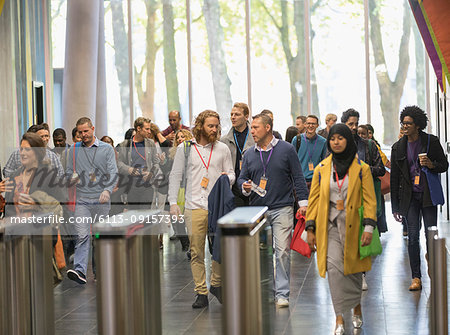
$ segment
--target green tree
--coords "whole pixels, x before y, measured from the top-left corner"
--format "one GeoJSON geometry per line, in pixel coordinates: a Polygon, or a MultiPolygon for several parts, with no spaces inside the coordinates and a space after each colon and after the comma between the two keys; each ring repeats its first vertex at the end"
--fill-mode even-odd
{"type": "Polygon", "coordinates": [[[164,66],[166,85],[166,90],[168,110],[180,110],[177,69],[175,45],[174,13],[172,0],[163,0],[163,36],[164,66]]]}
{"type": "Polygon", "coordinates": [[[204,0],[202,9],[208,38],[209,53],[209,57],[216,104],[217,112],[222,116],[228,116],[232,106],[231,91],[230,92],[231,82],[227,73],[227,69],[223,47],[224,35],[222,26],[220,21],[221,17],[220,10],[220,6],[218,0],[204,0]]]}
{"type": "Polygon", "coordinates": [[[398,66],[394,80],[390,79],[387,68],[381,30],[381,15],[380,13],[381,5],[380,1],[373,0],[369,0],[370,38],[372,45],[375,63],[376,76],[380,93],[380,105],[384,121],[384,143],[392,143],[396,141],[399,128],[398,112],[400,107],[400,101],[402,96],[410,61],[409,54],[409,44],[411,28],[411,19],[408,5],[406,0],[403,1],[403,12],[402,35],[399,47],[398,58],[399,56],[398,66]]]}
{"type": "Polygon", "coordinates": [[[111,0],[110,3],[111,7],[113,36],[115,56],[115,65],[119,81],[121,108],[122,106],[122,114],[123,120],[128,120],[130,111],[129,106],[130,97],[129,82],[128,46],[128,40],[125,28],[125,21],[123,7],[123,0],[111,0]]]}
{"type": "Polygon", "coordinates": [[[146,28],[146,45],[145,60],[143,65],[140,70],[135,69],[135,84],[139,102],[142,111],[142,115],[151,119],[154,120],[154,105],[155,83],[155,68],[156,54],[162,43],[158,41],[156,32],[157,28],[157,15],[156,15],[159,5],[156,0],[145,0],[147,18],[145,26],[146,28]],[[144,79],[145,81],[145,90],[144,87],[144,79]]]}
{"type": "MultiPolygon", "coordinates": [[[[254,8],[255,11],[262,10],[273,24],[277,31],[287,66],[289,76],[291,100],[291,114],[293,119],[299,115],[304,115],[308,114],[305,94],[307,85],[306,72],[304,29],[305,25],[304,14],[304,0],[293,0],[293,9],[288,1],[284,0],[274,1],[268,2],[264,0],[256,0],[254,8]],[[302,93],[300,97],[297,87],[302,87],[302,93]],[[296,38],[291,38],[292,34],[296,38]]],[[[311,75],[310,81],[311,83],[312,113],[320,117],[318,102],[317,80],[315,75],[314,56],[312,48],[310,49],[311,75]]],[[[321,5],[323,0],[317,0],[312,2],[310,10],[311,16],[321,5]]],[[[258,25],[266,25],[266,21],[258,17],[258,21],[253,21],[258,25]]],[[[311,42],[315,34],[310,25],[311,42]]],[[[256,39],[262,42],[265,46],[266,42],[265,39],[256,39]]],[[[263,29],[268,30],[265,26],[263,29]]]]}

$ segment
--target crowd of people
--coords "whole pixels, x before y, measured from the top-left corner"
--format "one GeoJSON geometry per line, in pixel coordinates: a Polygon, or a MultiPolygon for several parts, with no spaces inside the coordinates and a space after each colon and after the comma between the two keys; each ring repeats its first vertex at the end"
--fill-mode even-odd
{"type": "MultiPolygon", "coordinates": [[[[162,131],[148,118],[138,117],[117,146],[110,136],[99,137],[91,120],[85,116],[79,119],[71,133],[73,144],[68,145],[65,129],[55,129],[52,134],[54,149],[49,149],[50,131],[47,124],[32,125],[21,139],[20,148],[12,153],[2,171],[4,179],[0,183],[0,192],[5,192],[5,216],[27,215],[46,210],[65,217],[63,245],[69,268],[66,277],[80,284],[85,284],[91,250],[91,225],[94,219],[131,210],[159,209],[179,219],[172,221],[174,233],[190,261],[196,296],[192,308],[208,307],[208,291],[222,303],[219,240],[212,238],[217,218],[238,206],[268,206],[267,219],[273,232],[274,268],[274,300],[277,307],[289,307],[290,279],[290,245],[296,215],[305,217],[307,242],[312,251],[316,251],[319,274],[323,277],[327,275],[336,316],[335,334],[344,334],[343,313],[353,309],[352,323],[355,328],[362,327],[361,292],[367,288],[365,276],[371,268],[371,257],[360,258],[359,246],[371,245],[373,236],[387,231],[384,197],[380,190],[380,180],[389,168],[392,212],[395,220],[403,223],[407,234],[412,280],[409,290],[413,291],[422,289],[419,234],[422,219],[426,228],[437,224],[437,205],[431,197],[427,173],[442,173],[448,170],[448,162],[437,137],[424,132],[428,122],[426,114],[417,106],[406,106],[400,113],[401,131],[389,161],[374,137],[374,128],[370,125],[359,125],[359,113],[352,108],[343,112],[339,124],[336,114],[326,114],[325,127],[319,130],[319,119],[316,115],[298,116],[293,127],[288,127],[284,141],[281,134],[273,130],[274,114],[266,109],[250,118],[250,108],[244,103],[234,103],[230,115],[232,127],[227,134],[222,134],[219,114],[211,110],[200,112],[191,127],[183,125],[179,111],[171,111],[168,116],[170,126],[162,131]],[[213,258],[209,290],[207,284],[205,262],[205,243],[209,244],[213,258]],[[68,218],[88,218],[92,220],[68,220],[68,218]],[[364,209],[362,219],[358,210],[362,205],[364,209]]],[[[95,260],[92,259],[93,272],[95,277],[95,260]]]]}

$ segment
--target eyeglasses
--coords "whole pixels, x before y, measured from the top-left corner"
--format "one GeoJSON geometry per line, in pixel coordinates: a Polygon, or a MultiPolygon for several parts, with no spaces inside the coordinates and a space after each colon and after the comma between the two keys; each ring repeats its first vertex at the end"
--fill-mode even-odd
{"type": "Polygon", "coordinates": [[[414,122],[410,122],[404,121],[405,122],[400,122],[400,125],[403,126],[411,126],[415,123],[414,122]]]}

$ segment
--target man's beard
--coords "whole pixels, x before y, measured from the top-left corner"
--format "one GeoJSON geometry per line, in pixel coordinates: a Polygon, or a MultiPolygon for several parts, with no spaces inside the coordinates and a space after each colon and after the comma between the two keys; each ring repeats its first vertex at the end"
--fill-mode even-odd
{"type": "Polygon", "coordinates": [[[217,141],[218,137],[218,132],[211,134],[207,134],[205,130],[203,128],[202,131],[202,136],[207,139],[208,143],[212,143],[216,141],[217,141]]]}

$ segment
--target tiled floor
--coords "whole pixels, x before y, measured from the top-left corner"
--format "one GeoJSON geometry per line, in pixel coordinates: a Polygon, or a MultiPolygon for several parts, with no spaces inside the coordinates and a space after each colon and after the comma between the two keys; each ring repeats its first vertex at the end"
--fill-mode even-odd
{"type": "MultiPolygon", "coordinates": [[[[397,223],[388,215],[389,232],[382,235],[383,254],[375,259],[371,270],[367,275],[369,290],[363,294],[362,300],[364,323],[363,328],[354,334],[378,335],[387,334],[429,334],[430,290],[430,281],[426,273],[426,266],[422,263],[423,283],[424,289],[420,292],[409,292],[410,277],[409,262],[407,254],[407,240],[402,237],[401,225],[397,223]]],[[[264,302],[265,326],[265,334],[332,334],[335,317],[329,291],[327,280],[319,277],[315,258],[309,259],[293,252],[291,271],[291,294],[290,307],[286,309],[276,309],[272,301],[264,302]]],[[[161,278],[163,334],[221,334],[221,305],[211,295],[209,308],[201,310],[194,310],[190,307],[194,299],[193,286],[189,263],[181,249],[179,242],[172,242],[166,237],[161,255],[161,278]]],[[[66,279],[55,289],[55,323],[56,334],[97,334],[95,284],[91,275],[86,286],[80,286],[66,279]]],[[[447,245],[450,245],[450,231],[449,222],[439,222],[440,236],[447,237],[447,245]]],[[[344,315],[348,334],[352,333],[351,315],[344,315]]],[[[263,261],[268,263],[270,258],[266,257],[263,261]]]]}

